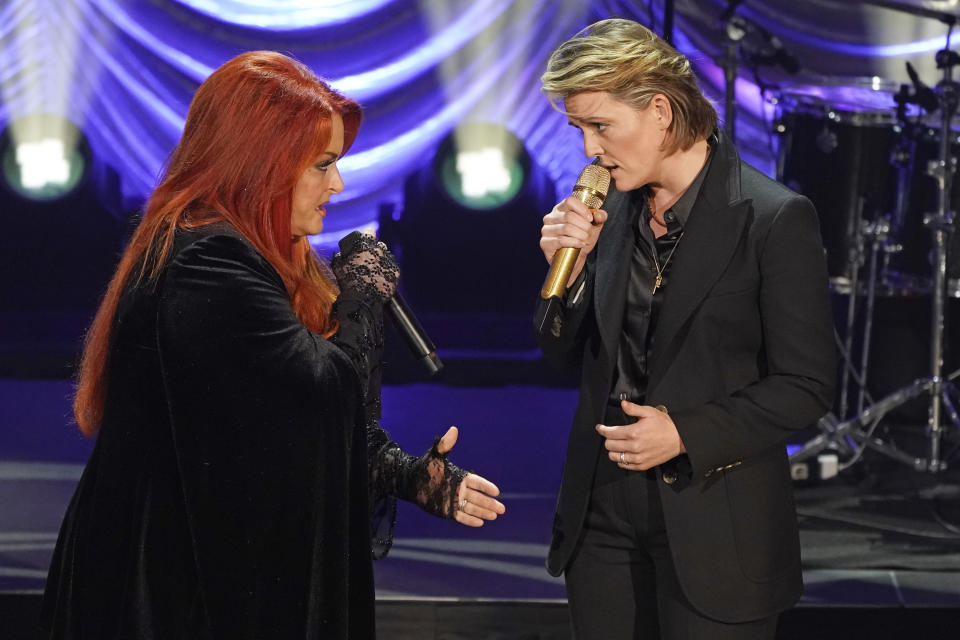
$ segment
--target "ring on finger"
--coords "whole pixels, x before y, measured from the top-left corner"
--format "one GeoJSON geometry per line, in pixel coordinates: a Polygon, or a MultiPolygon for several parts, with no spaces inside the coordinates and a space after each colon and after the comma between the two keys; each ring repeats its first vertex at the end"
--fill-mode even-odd
{"type": "Polygon", "coordinates": [[[462,499],[458,507],[459,511],[464,511],[465,507],[468,503],[467,499],[462,499]]]}
{"type": "Polygon", "coordinates": [[[619,461],[620,464],[626,464],[625,457],[625,452],[620,452],[619,461]]]}

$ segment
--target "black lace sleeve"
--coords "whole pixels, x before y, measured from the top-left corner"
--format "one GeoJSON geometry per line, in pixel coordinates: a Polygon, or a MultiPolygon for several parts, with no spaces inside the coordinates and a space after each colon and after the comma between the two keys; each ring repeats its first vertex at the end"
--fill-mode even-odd
{"type": "Polygon", "coordinates": [[[395,263],[383,245],[373,245],[365,241],[357,244],[359,251],[367,253],[362,260],[356,259],[356,252],[335,256],[332,266],[343,291],[331,310],[340,327],[331,340],[352,359],[360,375],[364,397],[371,514],[371,536],[374,558],[382,558],[390,549],[396,516],[396,497],[416,503],[427,512],[445,518],[453,518],[457,506],[456,501],[459,485],[466,473],[437,452],[437,442],[419,459],[403,451],[380,425],[381,406],[382,355],[384,340],[382,303],[396,288],[395,263]]]}
{"type": "Polygon", "coordinates": [[[415,457],[402,450],[379,424],[381,408],[380,390],[383,338],[382,318],[379,305],[367,303],[355,296],[343,294],[334,306],[334,312],[341,326],[332,341],[351,357],[361,375],[365,407],[371,514],[371,536],[374,558],[382,558],[390,549],[396,517],[396,497],[413,502],[429,513],[444,518],[453,518],[457,507],[456,499],[459,485],[466,473],[437,451],[438,438],[424,455],[415,457]]]}
{"type": "Polygon", "coordinates": [[[337,332],[331,339],[353,362],[360,376],[364,397],[364,412],[367,422],[379,420],[381,416],[381,397],[380,388],[382,376],[382,355],[384,343],[384,333],[381,302],[375,298],[364,296],[353,290],[346,290],[341,292],[332,309],[332,314],[339,324],[337,332]]]}
{"type": "Polygon", "coordinates": [[[392,534],[396,519],[396,496],[386,492],[378,484],[377,461],[383,457],[387,449],[399,448],[379,425],[381,413],[381,379],[383,336],[382,307],[379,301],[360,294],[354,290],[344,290],[334,304],[332,312],[339,325],[338,331],[331,339],[353,362],[360,376],[363,393],[364,412],[367,436],[367,459],[370,472],[369,495],[372,550],[375,558],[384,557],[392,544],[392,534]]]}

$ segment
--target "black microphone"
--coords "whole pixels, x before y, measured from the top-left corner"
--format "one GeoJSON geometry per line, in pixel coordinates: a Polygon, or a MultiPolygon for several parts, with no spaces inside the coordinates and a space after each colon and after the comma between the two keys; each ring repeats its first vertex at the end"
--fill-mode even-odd
{"type": "Polygon", "coordinates": [[[728,22],[734,15],[739,4],[740,4],[745,0],[728,0],[727,6],[725,10],[720,14],[718,21],[722,24],[728,22]]]}
{"type": "Polygon", "coordinates": [[[799,72],[801,67],[799,61],[794,55],[787,51],[780,40],[775,36],[770,36],[769,43],[773,50],[773,53],[771,57],[772,61],[779,65],[785,71],[790,74],[795,74],[799,72]]]}
{"type": "Polygon", "coordinates": [[[907,72],[914,87],[916,94],[913,101],[928,113],[934,113],[939,107],[939,102],[936,94],[933,89],[924,84],[920,79],[916,71],[908,60],[906,66],[907,72]]]}
{"type": "MultiPolygon", "coordinates": [[[[407,304],[400,295],[398,291],[385,301],[384,306],[398,330],[402,334],[415,357],[424,364],[432,376],[444,367],[437,355],[435,347],[407,304]]],[[[342,254],[346,255],[352,251],[355,245],[360,239],[362,234],[358,231],[353,231],[339,241],[339,247],[342,254]]]]}
{"type": "Polygon", "coordinates": [[[786,49],[780,39],[759,25],[753,25],[755,29],[760,35],[764,42],[765,51],[752,57],[756,64],[770,64],[778,66],[791,75],[800,72],[801,66],[798,59],[786,49]]]}

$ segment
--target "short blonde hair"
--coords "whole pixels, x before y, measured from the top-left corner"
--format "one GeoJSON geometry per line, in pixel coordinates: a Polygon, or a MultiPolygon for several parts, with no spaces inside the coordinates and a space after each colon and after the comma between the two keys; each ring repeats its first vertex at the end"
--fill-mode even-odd
{"type": "Polygon", "coordinates": [[[590,25],[562,44],[554,51],[541,78],[543,91],[555,105],[557,100],[565,101],[575,94],[588,91],[605,92],[638,110],[646,109],[655,95],[662,94],[669,100],[673,114],[665,143],[668,152],[689,149],[697,139],[708,137],[717,126],[717,112],[713,105],[701,92],[689,60],[645,26],[627,19],[606,19],[590,25]]]}

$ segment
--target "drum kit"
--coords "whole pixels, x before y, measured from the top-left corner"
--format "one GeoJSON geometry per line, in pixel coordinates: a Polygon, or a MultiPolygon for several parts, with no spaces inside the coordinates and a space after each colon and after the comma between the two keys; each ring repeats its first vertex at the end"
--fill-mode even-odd
{"type": "Polygon", "coordinates": [[[845,335],[836,332],[843,363],[837,409],[817,422],[818,434],[790,456],[792,464],[814,457],[834,459],[839,472],[861,460],[865,450],[875,451],[918,470],[935,473],[946,470],[949,456],[942,452],[947,425],[960,429],[960,395],[954,383],[960,372],[943,373],[947,303],[952,298],[960,298],[960,234],[954,234],[954,211],[960,204],[960,180],[954,180],[960,148],[960,122],[954,122],[960,100],[960,85],[953,80],[953,68],[960,63],[960,56],[950,49],[950,34],[959,16],[901,3],[870,0],[871,4],[939,20],[948,26],[946,47],[935,55],[942,76],[934,88],[924,85],[908,62],[907,70],[913,84],[898,85],[882,78],[820,78],[811,83],[781,87],[773,100],[778,114],[773,126],[779,140],[776,172],[778,180],[811,199],[819,212],[831,285],[836,295],[846,300],[845,335]],[[899,297],[929,298],[931,309],[929,374],[873,402],[867,390],[867,372],[876,299],[899,297]],[[905,403],[923,396],[929,400],[923,455],[916,455],[879,436],[877,428],[885,416],[905,403]]]}

